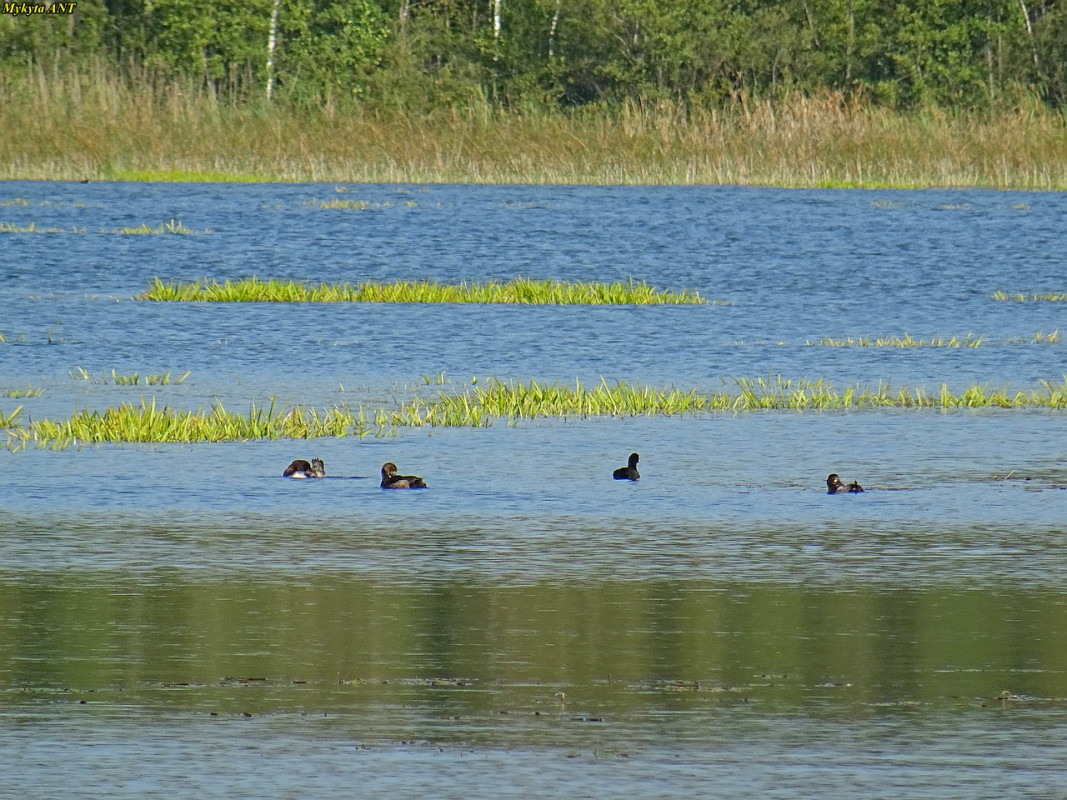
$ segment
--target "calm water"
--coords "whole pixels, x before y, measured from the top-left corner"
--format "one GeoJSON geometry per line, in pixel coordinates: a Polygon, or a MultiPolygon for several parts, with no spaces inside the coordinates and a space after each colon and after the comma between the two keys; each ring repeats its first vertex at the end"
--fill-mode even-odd
{"type": "MultiPolygon", "coordinates": [[[[1055,797],[1067,796],[1067,419],[1061,411],[761,413],[752,415],[552,421],[474,430],[408,431],[382,438],[0,452],[7,479],[0,493],[0,796],[216,797],[407,796],[1055,797]],[[381,493],[376,473],[386,459],[427,478],[428,492],[381,493]],[[323,457],[330,478],[298,483],[279,476],[292,457],[323,457]],[[831,470],[870,488],[861,496],[826,497],[822,481],[831,470]],[[639,449],[642,481],[616,484],[609,471],[639,449]]],[[[715,391],[743,377],[823,378],[835,384],[1032,388],[1067,374],[1063,342],[1033,342],[1036,332],[1067,331],[1067,303],[995,303],[991,292],[1065,292],[1067,195],[977,192],[793,191],[729,188],[258,186],[1,183],[0,223],[58,232],[0,233],[0,390],[43,388],[40,397],[0,397],[0,411],[39,418],[146,399],[181,408],[258,403],[381,405],[438,388],[425,379],[627,380],[715,391]],[[727,303],[689,308],[564,308],[147,304],[130,300],[151,279],[235,278],[253,275],[314,281],[504,279],[518,275],[579,280],[643,280],[727,303]],[[904,336],[982,336],[979,348],[830,347],[806,344],[825,338],[904,336]],[[116,374],[192,373],[180,386],[115,386],[116,374]],[[113,230],[174,219],[196,235],[125,236],[113,230]],[[366,200],[364,210],[325,210],[315,201],[366,200]]]]}

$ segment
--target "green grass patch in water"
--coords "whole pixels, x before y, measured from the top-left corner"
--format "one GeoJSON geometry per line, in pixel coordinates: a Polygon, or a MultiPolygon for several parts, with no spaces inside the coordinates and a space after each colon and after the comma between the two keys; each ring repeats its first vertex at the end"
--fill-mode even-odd
{"type": "Polygon", "coordinates": [[[116,385],[137,385],[142,382],[148,385],[180,385],[190,376],[192,372],[186,371],[176,377],[172,377],[172,373],[168,371],[163,373],[149,374],[142,376],[138,373],[133,373],[123,376],[113,369],[110,374],[110,378],[105,374],[95,377],[82,367],[77,367],[69,372],[72,378],[94,384],[106,384],[110,382],[116,385]]]}
{"type": "Polygon", "coordinates": [[[44,388],[28,386],[24,388],[12,388],[6,389],[0,392],[0,396],[17,399],[19,398],[38,397],[44,395],[44,388]]]}
{"type": "Polygon", "coordinates": [[[150,282],[149,289],[133,299],[159,301],[251,302],[322,302],[533,304],[707,304],[706,300],[695,291],[685,290],[678,292],[658,290],[643,282],[571,282],[518,278],[504,282],[445,284],[427,281],[371,282],[309,285],[302,282],[252,278],[219,282],[215,280],[165,283],[157,277],[150,282]]]}
{"type": "Polygon", "coordinates": [[[791,380],[778,378],[734,378],[733,387],[710,393],[601,380],[593,385],[491,379],[445,390],[428,399],[414,397],[392,409],[336,406],[320,411],[299,406],[278,410],[274,398],[267,409],[252,403],[247,414],[228,412],[219,401],[206,410],[184,411],[158,406],[155,399],[98,411],[81,410],[64,420],[36,420],[23,424],[18,418],[23,406],[8,415],[0,411],[0,427],[7,431],[7,448],[48,447],[55,449],[94,443],[184,443],[384,435],[409,426],[486,427],[501,419],[512,425],[522,420],[749,412],[754,411],[844,411],[870,409],[1030,409],[1067,410],[1067,375],[1063,381],[1041,381],[1039,388],[1015,391],[973,385],[955,394],[944,383],[935,392],[920,388],[851,385],[840,390],[825,380],[791,380]]]}
{"type": "Polygon", "coordinates": [[[25,426],[14,424],[21,407],[8,417],[0,413],[0,426],[8,429],[8,447],[14,449],[30,444],[57,449],[93,443],[184,443],[238,441],[287,438],[304,439],[323,437],[364,436],[373,430],[363,415],[338,406],[321,411],[298,406],[279,411],[273,399],[267,409],[252,403],[247,414],[228,412],[218,400],[208,410],[184,411],[158,406],[154,398],[149,402],[142,400],[139,405],[127,403],[100,411],[81,410],[64,420],[35,420],[25,426]]]}
{"type": "Polygon", "coordinates": [[[619,382],[611,385],[605,381],[590,387],[577,380],[573,386],[554,383],[489,380],[483,384],[440,393],[435,399],[410,399],[393,412],[377,411],[375,423],[398,426],[487,426],[495,420],[611,416],[666,415],[705,412],[736,412],[774,410],[825,411],[883,408],[1064,408],[1067,403],[1067,377],[1063,383],[1042,382],[1042,389],[1027,391],[992,390],[977,384],[956,395],[943,384],[935,394],[922,387],[894,389],[881,381],[875,388],[853,385],[839,391],[823,379],[791,381],[780,376],[775,379],[733,378],[735,389],[710,393],[619,382]]]}

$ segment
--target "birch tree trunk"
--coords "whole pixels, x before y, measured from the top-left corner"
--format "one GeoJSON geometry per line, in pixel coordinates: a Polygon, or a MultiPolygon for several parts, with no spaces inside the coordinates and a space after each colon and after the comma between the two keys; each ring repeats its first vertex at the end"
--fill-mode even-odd
{"type": "Polygon", "coordinates": [[[554,42],[560,14],[562,0],[557,0],[554,15],[553,15],[550,27],[548,41],[548,55],[550,58],[554,57],[554,42]]]}
{"type": "Polygon", "coordinates": [[[494,38],[494,61],[498,60],[499,55],[499,43],[501,32],[501,8],[502,0],[493,0],[493,16],[494,38]]]}
{"type": "Polygon", "coordinates": [[[1024,17],[1025,25],[1031,49],[1033,64],[1038,65],[1038,56],[1036,48],[1033,41],[1033,34],[1032,27],[1028,10],[1025,4],[1024,0],[1018,0],[1022,12],[1024,17]]]}
{"type": "Polygon", "coordinates": [[[267,76],[266,94],[268,101],[271,100],[272,96],[274,77],[274,53],[276,45],[277,31],[277,25],[281,0],[274,0],[269,29],[267,62],[266,66],[267,76]]]}

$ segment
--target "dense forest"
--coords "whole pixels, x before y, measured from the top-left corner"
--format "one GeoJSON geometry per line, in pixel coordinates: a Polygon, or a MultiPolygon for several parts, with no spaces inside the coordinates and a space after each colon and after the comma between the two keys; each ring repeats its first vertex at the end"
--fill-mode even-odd
{"type": "Polygon", "coordinates": [[[273,98],[275,102],[311,104],[356,102],[365,107],[413,112],[485,104],[516,110],[668,102],[684,107],[707,107],[800,94],[812,96],[828,91],[887,108],[1001,109],[1036,100],[1057,111],[1067,107],[1067,2],[1047,0],[597,0],[79,0],[72,13],[61,13],[71,4],[4,2],[0,22],[0,68],[10,79],[22,70],[107,69],[111,74],[190,79],[228,102],[273,98]]]}

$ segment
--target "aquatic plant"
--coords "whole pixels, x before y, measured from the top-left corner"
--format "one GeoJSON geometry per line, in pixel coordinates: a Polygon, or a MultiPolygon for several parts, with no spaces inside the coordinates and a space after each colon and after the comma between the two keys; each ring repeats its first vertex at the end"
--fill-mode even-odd
{"type": "Polygon", "coordinates": [[[975,348],[981,345],[983,337],[969,333],[962,338],[957,336],[947,337],[933,337],[929,339],[916,339],[906,332],[903,336],[891,336],[872,339],[865,337],[851,338],[853,337],[841,338],[824,337],[816,341],[805,340],[805,346],[856,347],[893,347],[897,348],[920,347],[942,347],[959,348],[964,347],[975,348]]]}
{"type": "Polygon", "coordinates": [[[14,388],[7,389],[0,392],[0,396],[18,399],[19,398],[34,397],[38,397],[44,394],[44,388],[28,386],[24,389],[14,388]]]}
{"type": "Polygon", "coordinates": [[[11,223],[0,223],[0,233],[33,233],[56,234],[63,233],[63,229],[52,227],[42,228],[38,228],[34,222],[31,222],[27,225],[22,226],[11,223]]]}
{"type": "MultiPolygon", "coordinates": [[[[108,233],[126,235],[162,235],[166,234],[183,235],[192,235],[198,232],[188,228],[180,221],[172,219],[169,222],[161,224],[154,228],[144,224],[134,227],[125,227],[109,231],[101,230],[100,233],[108,233]]],[[[203,233],[210,233],[209,229],[203,233]]]]}
{"type": "MultiPolygon", "coordinates": [[[[316,208],[332,210],[365,210],[371,207],[371,203],[367,201],[357,200],[349,200],[333,199],[335,200],[325,201],[313,200],[305,204],[316,208]]],[[[380,207],[380,204],[374,204],[375,208],[380,207]]]]}
{"type": "Polygon", "coordinates": [[[1018,293],[1010,294],[998,290],[991,295],[992,299],[999,301],[1028,302],[1067,302],[1067,293],[1058,293],[1054,292],[1044,293],[1018,293]]]}
{"type": "Polygon", "coordinates": [[[24,406],[20,405],[14,411],[9,414],[0,411],[0,429],[13,428],[17,427],[15,420],[21,412],[24,406]]]}
{"type": "MultiPolygon", "coordinates": [[[[840,338],[824,337],[818,340],[805,340],[805,346],[851,347],[884,347],[907,348],[911,347],[960,348],[977,348],[987,340],[983,337],[969,333],[965,336],[933,337],[929,339],[915,338],[906,333],[903,337],[894,336],[872,339],[868,337],[853,337],[840,338]]],[[[1038,330],[1030,339],[1015,337],[999,340],[1002,344],[1044,343],[1051,344],[1060,342],[1060,333],[1058,329],[1046,334],[1038,330]]]]}
{"type": "Polygon", "coordinates": [[[217,400],[209,410],[181,411],[142,400],[139,405],[124,402],[116,408],[77,411],[67,420],[35,420],[24,425],[18,419],[22,405],[10,414],[0,413],[0,428],[6,429],[8,449],[33,445],[58,449],[88,443],[123,442],[209,442],[263,439],[385,435],[399,428],[428,426],[483,427],[505,419],[509,424],[533,419],[767,411],[838,411],[887,408],[936,409],[1067,409],[1067,381],[1041,381],[1038,389],[1012,391],[973,385],[955,394],[943,383],[936,392],[919,388],[895,388],[881,382],[872,387],[855,384],[839,390],[823,379],[794,381],[778,376],[774,378],[734,378],[732,388],[710,393],[669,387],[658,389],[639,384],[601,382],[590,387],[577,380],[573,384],[488,380],[443,391],[429,400],[416,396],[393,409],[360,407],[357,412],[339,405],[321,411],[297,406],[279,410],[273,397],[267,409],[252,403],[247,414],[231,413],[217,400]]]}
{"type": "MultiPolygon", "coordinates": [[[[172,374],[170,371],[162,373],[144,375],[144,383],[148,385],[167,385],[171,384],[178,385],[182,383],[192,374],[187,370],[176,378],[172,378],[172,374]]],[[[93,376],[82,367],[77,367],[69,372],[72,378],[96,384],[107,384],[109,381],[106,373],[97,378],[93,376]]],[[[116,385],[139,385],[143,378],[137,373],[122,375],[112,368],[109,380],[116,385]]]]}
{"type": "Polygon", "coordinates": [[[432,399],[412,398],[390,413],[379,408],[374,420],[381,425],[412,426],[486,426],[497,420],[609,416],[664,415],[717,411],[734,412],[769,410],[840,410],[882,408],[971,408],[988,407],[1011,408],[1028,407],[1063,408],[1067,394],[1067,377],[1063,383],[1042,382],[1042,389],[1027,391],[993,390],[976,385],[954,395],[944,383],[935,395],[922,387],[894,389],[881,381],[874,387],[854,385],[838,390],[822,379],[792,381],[779,376],[773,379],[734,378],[735,389],[709,393],[671,388],[655,389],[647,385],[605,382],[589,387],[576,380],[574,386],[554,383],[489,380],[482,384],[445,392],[432,399]]]}
{"type": "Polygon", "coordinates": [[[229,412],[218,400],[208,410],[184,411],[158,406],[154,397],[150,402],[143,401],[138,405],[127,403],[100,411],[86,409],[78,411],[66,420],[34,420],[24,427],[10,423],[21,408],[8,418],[7,429],[16,446],[31,443],[56,449],[87,443],[128,442],[212,442],[263,439],[365,436],[373,431],[362,412],[354,414],[347,408],[338,406],[322,411],[295,406],[284,410],[278,410],[274,397],[267,409],[252,403],[247,414],[229,412]]]}
{"type": "Polygon", "coordinates": [[[429,281],[399,281],[391,283],[370,282],[308,285],[298,281],[262,280],[254,276],[243,280],[180,282],[166,283],[157,277],[151,281],[148,289],[134,300],[168,301],[247,302],[338,302],[536,304],[703,304],[707,302],[698,292],[687,290],[677,292],[657,290],[644,282],[573,282],[517,278],[504,282],[445,284],[429,281]]]}

